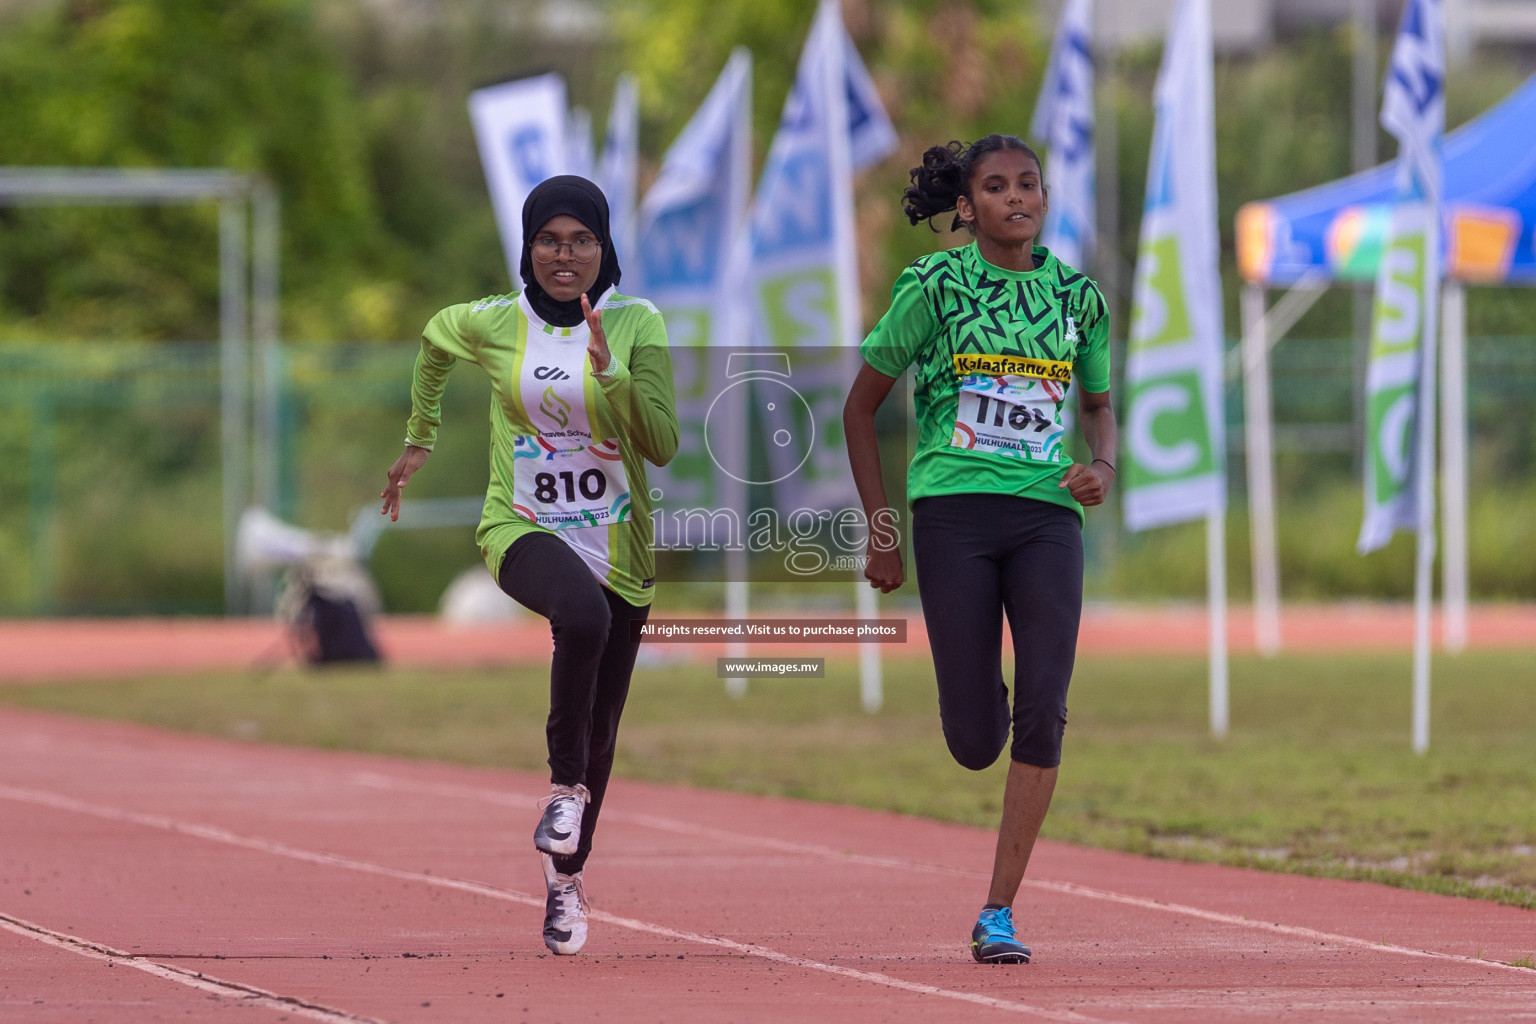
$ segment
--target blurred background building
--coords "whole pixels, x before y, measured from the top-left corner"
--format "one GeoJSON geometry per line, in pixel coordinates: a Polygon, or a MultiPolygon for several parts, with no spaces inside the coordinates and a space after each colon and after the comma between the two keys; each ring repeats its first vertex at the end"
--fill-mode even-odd
{"type": "MultiPolygon", "coordinates": [[[[1390,31],[1400,16],[1403,0],[1224,0],[1213,5],[1213,28],[1217,49],[1228,53],[1260,50],[1288,34],[1363,16],[1374,21],[1380,31],[1390,31]]],[[[1480,45],[1536,47],[1536,3],[1531,0],[1446,0],[1447,44],[1451,61],[1465,60],[1480,45]]],[[[1098,15],[1102,41],[1123,47],[1160,38],[1174,0],[1098,0],[1098,15]]],[[[1060,0],[1041,0],[1040,7],[1053,17],[1061,5],[1060,0]]]]}

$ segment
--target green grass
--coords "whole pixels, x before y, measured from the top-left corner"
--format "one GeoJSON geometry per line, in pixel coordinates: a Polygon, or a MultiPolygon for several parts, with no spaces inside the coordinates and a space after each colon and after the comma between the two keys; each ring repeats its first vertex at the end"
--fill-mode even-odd
{"type": "MultiPolygon", "coordinates": [[[[1165,857],[1373,881],[1536,908],[1536,652],[1480,653],[1436,658],[1431,752],[1418,757],[1409,750],[1409,656],[1293,655],[1270,660],[1239,658],[1232,663],[1232,730],[1225,742],[1211,739],[1207,726],[1203,658],[1081,658],[1074,682],[1064,765],[1044,834],[1049,838],[1165,857]]],[[[618,772],[627,777],[862,805],[991,827],[999,815],[1004,765],[974,775],[951,762],[939,733],[931,670],[923,661],[887,662],[885,711],[873,716],[859,710],[854,666],[833,662],[824,681],[755,681],[745,699],[728,698],[710,666],[643,666],[637,670],[621,736],[618,772]]],[[[0,702],[248,739],[541,770],[547,676],[539,669],[490,672],[302,671],[0,688],[0,702]]]]}

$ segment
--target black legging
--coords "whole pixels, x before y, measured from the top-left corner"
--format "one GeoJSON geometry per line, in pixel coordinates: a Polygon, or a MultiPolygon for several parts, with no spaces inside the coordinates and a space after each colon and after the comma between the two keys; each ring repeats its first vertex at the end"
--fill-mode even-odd
{"type": "Polygon", "coordinates": [[[529,533],[515,540],[503,559],[498,580],[501,589],[520,603],[549,620],[554,643],[550,685],[550,709],[546,730],[552,783],[572,786],[584,783],[592,795],[584,813],[578,852],[569,856],[553,856],[557,870],[568,875],[581,870],[586,862],[612,767],[617,729],[627,696],[639,642],[631,639],[631,622],[645,622],[650,607],[634,607],[599,582],[578,555],[559,538],[549,533],[529,533]]]}
{"type": "Polygon", "coordinates": [[[1066,718],[1066,696],[1074,663],[1082,600],[1083,556],[1080,515],[1072,508],[1027,498],[994,493],[923,497],[913,504],[913,549],[919,592],[937,678],[942,727],[951,753],[960,764],[977,771],[990,766],[1002,751],[1012,723],[1011,760],[1046,768],[1059,765],[1066,718]],[[1016,657],[1012,716],[1000,663],[1002,614],[1007,612],[1016,657]]]}

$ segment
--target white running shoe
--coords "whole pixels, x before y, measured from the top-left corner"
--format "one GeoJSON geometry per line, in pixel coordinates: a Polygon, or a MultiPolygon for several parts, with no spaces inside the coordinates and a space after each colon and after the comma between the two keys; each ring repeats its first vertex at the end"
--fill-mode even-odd
{"type": "Polygon", "coordinates": [[[569,786],[552,784],[550,795],[541,801],[544,806],[543,814],[534,834],[534,844],[537,849],[547,854],[572,855],[578,851],[584,807],[590,799],[590,793],[584,785],[569,786]]]}
{"type": "Polygon", "coordinates": [[[546,885],[546,915],[543,928],[543,936],[546,946],[556,955],[570,955],[578,953],[583,947],[587,938],[588,906],[584,892],[582,871],[569,876],[556,871],[551,855],[543,854],[541,858],[546,885]]]}

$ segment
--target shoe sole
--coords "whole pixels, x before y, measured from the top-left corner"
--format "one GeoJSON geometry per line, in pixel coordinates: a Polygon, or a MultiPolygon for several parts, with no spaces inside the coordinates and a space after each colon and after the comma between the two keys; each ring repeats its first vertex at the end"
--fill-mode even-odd
{"type": "Polygon", "coordinates": [[[973,954],[977,962],[988,965],[1005,964],[1030,964],[1030,956],[1017,953],[1004,953],[985,957],[973,954]]]}
{"type": "Polygon", "coordinates": [[[579,839],[572,838],[561,841],[555,841],[543,840],[539,834],[534,835],[534,845],[537,850],[548,854],[569,856],[575,854],[579,847],[579,839]]]}

